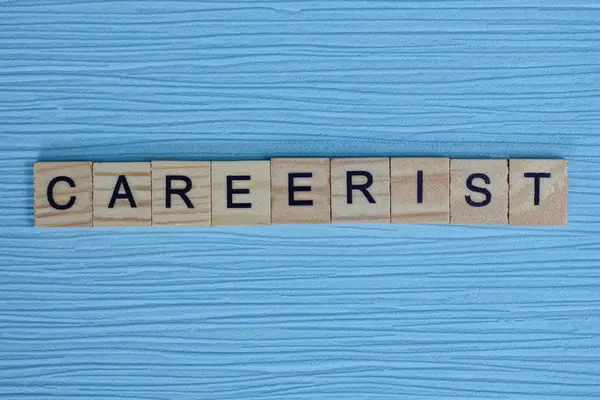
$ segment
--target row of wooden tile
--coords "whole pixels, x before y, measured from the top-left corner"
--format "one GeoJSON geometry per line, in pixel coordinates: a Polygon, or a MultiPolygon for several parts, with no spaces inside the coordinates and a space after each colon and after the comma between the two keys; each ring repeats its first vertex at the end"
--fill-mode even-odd
{"type": "Polygon", "coordinates": [[[435,158],[292,158],[266,161],[198,162],[161,161],[120,163],[64,162],[41,162],[34,164],[35,224],[40,227],[171,226],[247,225],[345,222],[475,224],[564,225],[567,221],[567,160],[532,160],[510,159],[484,160],[435,158]]]}

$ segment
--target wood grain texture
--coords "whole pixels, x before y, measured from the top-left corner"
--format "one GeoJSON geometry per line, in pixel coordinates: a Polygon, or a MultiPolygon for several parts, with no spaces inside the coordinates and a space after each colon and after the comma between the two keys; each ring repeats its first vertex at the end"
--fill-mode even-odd
{"type": "Polygon", "coordinates": [[[331,219],[331,197],[330,158],[276,158],[270,160],[271,168],[271,201],[272,223],[329,223],[331,219]],[[290,204],[290,186],[294,188],[292,193],[294,204],[290,204]],[[295,174],[292,179],[290,184],[290,174],[295,174]]]}
{"type": "Polygon", "coordinates": [[[337,223],[343,222],[348,223],[390,223],[390,158],[380,158],[337,158],[331,159],[331,200],[332,222],[337,223]]]}
{"type": "Polygon", "coordinates": [[[212,209],[212,225],[266,225],[271,224],[270,161],[231,161],[229,162],[211,162],[212,209]]]}
{"type": "Polygon", "coordinates": [[[396,223],[437,223],[448,224],[450,220],[450,204],[449,200],[450,190],[449,158],[391,158],[390,162],[391,190],[391,222],[396,223]]]}
{"type": "Polygon", "coordinates": [[[450,159],[450,205],[451,223],[456,224],[508,224],[508,206],[509,202],[508,183],[508,159],[450,159]]]}
{"type": "Polygon", "coordinates": [[[264,1],[20,1],[5,1],[0,8],[0,346],[0,396],[13,399],[291,400],[406,399],[597,399],[600,382],[600,214],[600,88],[600,10],[594,1],[567,1],[264,1]],[[33,165],[35,161],[83,160],[114,161],[267,159],[273,157],[390,157],[510,158],[564,158],[569,160],[569,225],[565,227],[457,226],[377,224],[245,227],[43,230],[33,228],[33,165]]]}
{"type": "Polygon", "coordinates": [[[211,163],[204,161],[187,162],[167,161],[152,161],[151,165],[152,181],[152,226],[211,226],[211,163]],[[171,189],[168,203],[166,190],[168,175],[170,179],[169,185],[171,189]],[[176,192],[185,190],[182,195],[176,192]],[[190,182],[184,181],[186,177],[190,182]]]}
{"type": "Polygon", "coordinates": [[[130,227],[151,226],[152,191],[151,184],[151,163],[135,162],[118,162],[114,163],[93,163],[93,206],[94,227],[130,227]]]}
{"type": "Polygon", "coordinates": [[[93,212],[92,195],[93,191],[92,162],[36,162],[34,166],[34,210],[36,227],[93,227],[93,212]],[[67,208],[58,209],[56,205],[67,208]]]}
{"type": "Polygon", "coordinates": [[[568,161],[557,159],[534,159],[530,160],[522,159],[510,159],[509,164],[509,221],[511,225],[540,225],[545,226],[566,225],[568,220],[568,161]]]}

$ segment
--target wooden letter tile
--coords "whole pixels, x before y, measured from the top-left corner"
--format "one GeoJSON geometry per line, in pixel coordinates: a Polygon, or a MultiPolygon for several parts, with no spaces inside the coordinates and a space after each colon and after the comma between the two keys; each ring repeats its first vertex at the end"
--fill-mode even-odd
{"type": "Polygon", "coordinates": [[[210,162],[152,161],[152,226],[211,226],[211,198],[210,175],[210,162]]]}
{"type": "Polygon", "coordinates": [[[329,223],[331,210],[330,197],[330,160],[326,158],[289,158],[271,159],[272,223],[329,223]]]}
{"type": "Polygon", "coordinates": [[[34,210],[36,227],[91,227],[93,219],[92,204],[92,162],[39,162],[34,164],[34,189],[35,205],[34,210]]]}
{"type": "Polygon", "coordinates": [[[448,224],[450,217],[449,197],[450,193],[450,174],[448,158],[391,158],[391,203],[392,223],[429,223],[448,224]]]}
{"type": "Polygon", "coordinates": [[[120,227],[151,226],[151,181],[150,162],[132,162],[130,163],[94,163],[93,169],[94,177],[94,226],[101,227],[120,227]]]}
{"type": "Polygon", "coordinates": [[[211,184],[212,188],[212,225],[265,225],[271,223],[270,168],[270,161],[238,161],[224,162],[212,162],[211,184]]]}
{"type": "Polygon", "coordinates": [[[332,222],[374,222],[385,223],[390,221],[390,163],[389,158],[343,158],[331,160],[331,190],[332,222]]]}
{"type": "Polygon", "coordinates": [[[559,159],[531,159],[527,160],[521,159],[510,159],[509,164],[509,182],[510,186],[509,219],[511,225],[567,225],[567,200],[568,188],[567,161],[559,159]]]}
{"type": "Polygon", "coordinates": [[[508,224],[508,160],[504,159],[488,160],[460,159],[451,159],[451,224],[508,224]]]}

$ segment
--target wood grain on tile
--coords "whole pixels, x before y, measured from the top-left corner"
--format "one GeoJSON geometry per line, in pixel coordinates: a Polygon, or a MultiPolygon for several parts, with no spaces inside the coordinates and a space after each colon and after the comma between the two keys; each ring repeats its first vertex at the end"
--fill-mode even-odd
{"type": "Polygon", "coordinates": [[[567,160],[557,159],[510,159],[509,164],[509,221],[511,225],[543,225],[547,226],[567,224],[568,166],[567,160]]]}
{"type": "Polygon", "coordinates": [[[125,162],[121,163],[94,163],[93,169],[94,181],[94,226],[101,227],[139,227],[151,225],[151,175],[149,162],[125,162]]]}
{"type": "Polygon", "coordinates": [[[220,161],[212,163],[211,183],[212,189],[212,225],[263,225],[270,224],[271,220],[270,169],[270,161],[220,161]]]}
{"type": "Polygon", "coordinates": [[[450,162],[451,168],[451,223],[456,224],[508,224],[508,159],[452,159],[450,162]]]}
{"type": "Polygon", "coordinates": [[[176,161],[153,161],[151,166],[152,172],[152,226],[211,226],[211,196],[210,173],[210,162],[176,161]]]}
{"type": "Polygon", "coordinates": [[[91,227],[93,223],[92,192],[92,162],[37,162],[34,166],[34,210],[36,227],[91,227]]]}
{"type": "Polygon", "coordinates": [[[330,189],[330,160],[326,158],[277,158],[271,160],[271,193],[272,223],[329,223],[331,218],[330,189]]]}
{"type": "Polygon", "coordinates": [[[375,222],[384,223],[390,221],[390,169],[389,158],[340,158],[331,160],[331,192],[332,222],[375,222]]]}
{"type": "Polygon", "coordinates": [[[449,223],[450,214],[449,205],[450,179],[449,158],[392,158],[390,162],[391,178],[391,223],[434,223],[445,224],[449,223]]]}

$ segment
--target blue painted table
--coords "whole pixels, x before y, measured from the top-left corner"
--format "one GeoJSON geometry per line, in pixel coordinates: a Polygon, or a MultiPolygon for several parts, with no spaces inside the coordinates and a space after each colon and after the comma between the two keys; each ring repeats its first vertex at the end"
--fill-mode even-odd
{"type": "Polygon", "coordinates": [[[600,8],[596,1],[173,1],[11,1],[0,4],[0,397],[44,399],[298,399],[597,398],[600,394],[600,213],[600,8]],[[565,228],[537,228],[386,225],[283,226],[193,229],[33,230],[32,165],[35,160],[217,160],[312,156],[347,156],[564,157],[570,160],[570,225],[565,228]]]}

